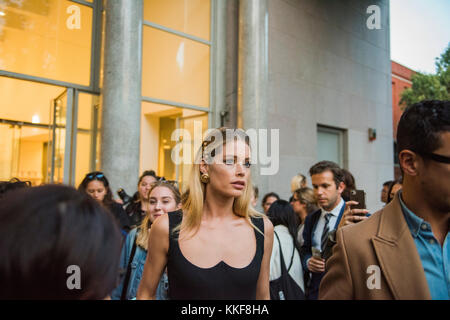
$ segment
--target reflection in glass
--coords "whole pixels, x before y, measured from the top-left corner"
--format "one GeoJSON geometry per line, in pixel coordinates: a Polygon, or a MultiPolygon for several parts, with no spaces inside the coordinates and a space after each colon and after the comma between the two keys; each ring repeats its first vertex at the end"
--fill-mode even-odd
{"type": "Polygon", "coordinates": [[[62,175],[65,141],[65,96],[60,94],[65,92],[64,88],[4,77],[0,77],[0,128],[0,179],[5,180],[16,177],[22,180],[29,180],[35,185],[51,181],[52,167],[56,176],[55,181],[62,182],[62,175]],[[52,157],[52,151],[54,151],[54,157],[52,157]]]}
{"type": "Polygon", "coordinates": [[[174,30],[183,32],[206,40],[210,40],[210,12],[211,0],[190,0],[186,1],[174,0],[144,0],[144,20],[155,23],[174,30]]]}
{"type": "Polygon", "coordinates": [[[178,180],[181,186],[188,179],[189,169],[193,160],[194,152],[194,145],[200,145],[202,139],[201,135],[208,129],[208,117],[207,113],[198,111],[179,108],[158,104],[142,102],[141,132],[140,173],[144,170],[151,169],[155,170],[159,176],[163,176],[169,180],[178,180]],[[186,129],[182,139],[175,141],[174,131],[177,129],[186,129]],[[190,155],[185,164],[183,156],[190,155]],[[195,120],[199,132],[195,133],[195,120]],[[180,159],[179,163],[175,162],[177,154],[180,159]],[[178,143],[181,143],[182,148],[176,148],[178,143]],[[187,154],[183,153],[189,149],[187,154]]]}
{"type": "Polygon", "coordinates": [[[144,26],[143,33],[143,60],[142,95],[148,97],[160,99],[204,107],[209,107],[210,73],[210,47],[206,45],[162,31],[150,27],[144,26]]]}
{"type": "Polygon", "coordinates": [[[99,169],[98,152],[97,153],[98,147],[99,134],[98,121],[100,109],[99,96],[83,93],[79,93],[78,100],[78,124],[76,145],[77,147],[76,156],[75,179],[75,186],[79,185],[84,177],[89,172],[94,171],[99,169]]]}
{"type": "Polygon", "coordinates": [[[4,13],[0,17],[0,69],[40,77],[80,84],[88,86],[90,78],[92,19],[93,13],[91,7],[65,0],[25,0],[17,1],[7,0],[0,2],[0,11],[4,13]]]}

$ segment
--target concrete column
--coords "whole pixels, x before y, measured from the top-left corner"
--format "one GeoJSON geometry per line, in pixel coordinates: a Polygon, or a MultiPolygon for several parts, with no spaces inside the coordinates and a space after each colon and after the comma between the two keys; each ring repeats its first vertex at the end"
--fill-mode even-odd
{"type": "MultiPolygon", "coordinates": [[[[238,116],[237,122],[239,127],[245,130],[250,129],[267,129],[267,101],[268,79],[268,5],[267,0],[239,0],[239,32],[238,81],[238,116]]],[[[260,176],[260,166],[257,164],[253,166],[252,175],[253,182],[257,185],[260,191],[261,197],[268,191],[268,176],[260,176]]],[[[254,152],[258,150],[251,150],[254,152]]]]}
{"type": "Polygon", "coordinates": [[[213,127],[217,127],[224,126],[232,128],[236,128],[237,124],[237,87],[238,83],[237,79],[238,67],[238,14],[239,0],[228,0],[226,1],[217,1],[215,6],[216,8],[215,13],[216,17],[215,22],[215,55],[214,59],[215,71],[215,99],[216,113],[214,117],[213,127]]]}
{"type": "Polygon", "coordinates": [[[110,181],[112,191],[116,197],[116,190],[120,187],[124,188],[130,195],[135,191],[139,173],[140,133],[141,101],[142,38],[142,19],[143,5],[142,0],[106,0],[105,7],[106,14],[105,33],[103,95],[103,102],[101,128],[101,162],[102,170],[110,181]]]}

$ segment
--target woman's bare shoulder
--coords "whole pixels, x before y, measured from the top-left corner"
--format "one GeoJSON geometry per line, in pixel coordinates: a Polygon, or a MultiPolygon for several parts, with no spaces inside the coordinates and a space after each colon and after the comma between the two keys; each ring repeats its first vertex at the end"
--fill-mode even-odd
{"type": "Polygon", "coordinates": [[[264,226],[264,231],[265,235],[273,235],[274,227],[272,223],[268,217],[267,216],[263,216],[264,226]]]}
{"type": "Polygon", "coordinates": [[[169,231],[169,216],[168,214],[164,214],[155,219],[155,220],[152,225],[151,230],[159,234],[164,234],[168,235],[169,231]]]}

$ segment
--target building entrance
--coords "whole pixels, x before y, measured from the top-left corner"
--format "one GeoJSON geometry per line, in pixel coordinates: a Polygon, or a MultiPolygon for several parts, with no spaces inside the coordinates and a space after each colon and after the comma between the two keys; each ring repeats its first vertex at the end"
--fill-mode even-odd
{"type": "Polygon", "coordinates": [[[81,92],[72,88],[66,88],[4,77],[0,77],[0,93],[2,97],[0,108],[0,170],[0,180],[8,180],[14,177],[31,182],[33,186],[45,183],[65,183],[75,185],[81,181],[82,177],[87,171],[96,169],[98,164],[98,120],[99,105],[97,96],[81,92]]]}

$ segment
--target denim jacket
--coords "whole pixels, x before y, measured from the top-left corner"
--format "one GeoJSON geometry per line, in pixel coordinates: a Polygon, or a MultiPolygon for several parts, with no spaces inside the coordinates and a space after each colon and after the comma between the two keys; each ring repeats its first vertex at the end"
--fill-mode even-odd
{"type": "MultiPolygon", "coordinates": [[[[137,292],[142,276],[147,254],[147,251],[138,245],[137,244],[135,254],[131,263],[131,272],[129,280],[129,283],[125,299],[130,300],[136,297],[137,292]]],[[[137,235],[137,228],[133,228],[129,233],[122,248],[120,263],[120,268],[127,270],[132,248],[137,235]]],[[[156,300],[168,300],[168,280],[166,272],[164,272],[161,278],[157,289],[156,296],[156,300]]],[[[123,288],[125,275],[119,285],[111,294],[111,300],[120,300],[123,288]]]]}

